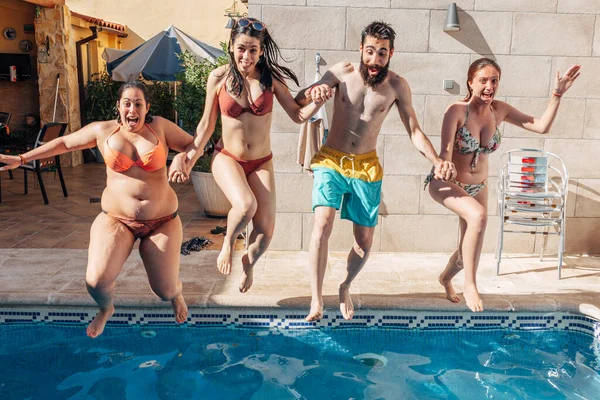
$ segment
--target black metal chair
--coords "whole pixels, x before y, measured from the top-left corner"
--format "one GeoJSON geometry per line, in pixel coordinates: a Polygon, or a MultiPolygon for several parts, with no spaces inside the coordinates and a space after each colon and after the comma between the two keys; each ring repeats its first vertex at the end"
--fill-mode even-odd
{"type": "MultiPolygon", "coordinates": [[[[0,125],[3,129],[1,131],[8,130],[8,126],[10,122],[12,114],[10,113],[4,112],[0,112],[0,125]]],[[[13,176],[12,171],[8,171],[10,179],[13,179],[13,176]]],[[[1,140],[3,138],[0,138],[0,151],[2,151],[2,147],[1,140]]],[[[0,134],[4,135],[5,133],[4,132],[0,132],[0,134]]],[[[0,195],[0,203],[1,201],[1,193],[0,195]]]]}
{"type": "Polygon", "coordinates": [[[11,113],[1,112],[0,113],[0,123],[2,123],[8,126],[9,125],[12,114],[11,113]]]}
{"type": "MultiPolygon", "coordinates": [[[[55,169],[58,173],[61,184],[64,197],[68,197],[67,190],[62,172],[60,162],[60,155],[29,162],[19,167],[24,170],[24,194],[28,194],[27,171],[31,171],[36,173],[44,201],[45,204],[49,204],[41,172],[55,169]]],[[[53,139],[63,136],[67,127],[67,123],[56,123],[52,122],[44,125],[40,131],[34,146],[36,148],[53,139]]]]}

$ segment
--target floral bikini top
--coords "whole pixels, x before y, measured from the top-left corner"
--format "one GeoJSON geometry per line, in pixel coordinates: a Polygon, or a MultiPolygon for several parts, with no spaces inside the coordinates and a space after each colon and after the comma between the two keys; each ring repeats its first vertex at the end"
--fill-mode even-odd
{"type": "Polygon", "coordinates": [[[462,154],[469,154],[474,153],[474,157],[471,163],[471,171],[476,168],[479,156],[481,153],[488,154],[492,153],[499,148],[501,141],[501,132],[497,126],[494,112],[490,105],[490,107],[496,129],[494,134],[485,145],[481,146],[480,142],[475,138],[472,135],[466,127],[469,114],[469,105],[467,102],[466,118],[462,127],[458,129],[455,136],[454,149],[458,151],[462,154]]]}

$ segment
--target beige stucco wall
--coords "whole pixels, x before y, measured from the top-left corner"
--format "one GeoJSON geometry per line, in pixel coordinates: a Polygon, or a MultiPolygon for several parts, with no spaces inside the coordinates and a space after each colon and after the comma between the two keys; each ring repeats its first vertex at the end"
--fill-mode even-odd
{"type": "MultiPolygon", "coordinates": [[[[321,72],[340,60],[359,61],[358,47],[362,28],[372,21],[381,19],[391,23],[397,32],[396,49],[390,68],[406,77],[412,88],[414,105],[420,124],[439,151],[442,115],[448,105],[464,96],[467,67],[472,61],[483,55],[496,57],[503,70],[499,97],[526,112],[539,116],[548,102],[557,69],[563,72],[574,63],[582,64],[582,75],[563,99],[559,114],[549,135],[543,136],[517,129],[505,123],[500,126],[504,137],[501,150],[491,155],[489,221],[484,247],[485,252],[495,252],[498,222],[495,203],[497,175],[502,150],[526,147],[544,148],[563,157],[570,172],[566,250],[571,253],[600,253],[600,79],[600,1],[546,0],[517,1],[497,0],[457,0],[462,31],[450,34],[442,32],[448,1],[378,0],[250,0],[249,14],[264,21],[304,85],[311,83],[314,76],[316,52],[320,52],[324,62],[321,72]],[[455,80],[459,89],[450,93],[443,90],[443,79],[455,80]]],[[[385,122],[379,139],[378,150],[385,171],[380,222],[376,230],[374,250],[387,251],[452,252],[457,246],[457,217],[433,201],[421,185],[431,166],[411,144],[396,112],[392,111],[385,122]]],[[[275,238],[270,249],[307,249],[312,226],[311,195],[312,180],[296,163],[296,145],[299,128],[276,106],[272,134],[273,152],[275,156],[278,211],[275,238]]],[[[539,249],[541,238],[531,235],[507,235],[505,250],[512,252],[530,252],[539,249]]],[[[329,248],[347,250],[352,243],[350,222],[337,220],[329,248]]],[[[557,241],[550,239],[549,252],[555,252],[557,241]]]]}
{"type": "Polygon", "coordinates": [[[36,53],[36,46],[33,33],[24,33],[23,24],[32,24],[35,17],[35,6],[29,3],[26,3],[20,0],[2,0],[0,3],[0,53],[21,53],[19,46],[20,40],[28,40],[32,42],[33,48],[30,53],[33,57],[36,53]],[[2,33],[6,27],[11,27],[15,29],[17,33],[15,40],[7,40],[2,33]]]}
{"type": "MultiPolygon", "coordinates": [[[[81,46],[82,58],[82,64],[84,83],[87,83],[88,79],[95,73],[101,73],[105,68],[105,62],[102,58],[102,54],[105,48],[109,48],[122,49],[125,38],[118,37],[115,33],[103,31],[97,32],[97,39],[91,41],[81,46]]],[[[92,35],[92,32],[89,27],[96,25],[83,20],[75,16],[71,16],[71,23],[72,33],[75,41],[79,41],[92,35]]]]}
{"type": "MultiPolygon", "coordinates": [[[[86,15],[125,25],[131,33],[128,38],[123,39],[122,49],[130,49],[135,47],[172,24],[192,36],[218,48],[220,42],[228,40],[229,30],[225,29],[228,18],[224,16],[224,10],[232,5],[233,0],[215,0],[211,1],[203,0],[175,0],[167,2],[160,0],[131,1],[113,0],[66,0],[66,5],[73,11],[86,15]]],[[[239,8],[245,11],[247,6],[238,1],[239,8]]]]}

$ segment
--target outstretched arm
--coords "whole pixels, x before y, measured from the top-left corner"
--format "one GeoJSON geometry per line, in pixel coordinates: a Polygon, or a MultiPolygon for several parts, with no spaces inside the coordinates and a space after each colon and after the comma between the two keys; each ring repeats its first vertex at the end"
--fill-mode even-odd
{"type": "Polygon", "coordinates": [[[211,72],[207,80],[205,105],[202,117],[196,129],[196,133],[190,143],[183,149],[183,153],[176,155],[172,161],[168,174],[170,181],[177,182],[182,182],[187,179],[192,168],[199,157],[204,153],[204,149],[215,129],[218,116],[218,100],[217,91],[219,83],[226,72],[225,67],[221,67],[211,72]]]}
{"type": "MultiPolygon", "coordinates": [[[[193,136],[192,136],[177,125],[171,121],[162,117],[154,117],[153,124],[157,125],[164,133],[167,146],[170,149],[182,152],[193,142],[193,136]]],[[[172,159],[169,169],[168,176],[170,181],[182,183],[188,179],[188,173],[185,169],[185,153],[179,153],[184,154],[174,161],[172,159]]]]}
{"type": "Polygon", "coordinates": [[[173,150],[181,152],[185,151],[187,147],[191,145],[194,139],[194,137],[182,129],[177,125],[173,122],[165,118],[161,117],[154,117],[157,121],[165,135],[167,147],[173,150]]]}
{"type": "Polygon", "coordinates": [[[340,83],[340,78],[347,70],[351,68],[351,63],[339,63],[334,65],[327,71],[325,73],[319,81],[304,89],[300,90],[295,98],[296,103],[302,107],[308,105],[311,101],[320,102],[326,101],[331,95],[331,89],[335,88],[340,83]]]}
{"type": "MultiPolygon", "coordinates": [[[[215,129],[218,116],[218,99],[217,92],[219,83],[222,79],[225,85],[222,75],[226,73],[223,67],[211,72],[207,81],[205,105],[202,117],[197,127],[193,142],[186,148],[187,155],[190,165],[194,165],[197,159],[204,153],[204,149],[215,129]]],[[[222,90],[226,90],[224,87],[222,90]]]]}
{"type": "Polygon", "coordinates": [[[102,130],[103,125],[105,125],[109,122],[95,122],[85,126],[81,129],[68,135],[57,138],[34,149],[18,156],[0,155],[0,163],[8,164],[0,168],[0,171],[13,169],[23,164],[31,161],[50,157],[81,149],[91,148],[97,145],[97,139],[99,134],[102,130]]]}
{"type": "Polygon", "coordinates": [[[460,115],[466,115],[462,107],[458,102],[448,107],[444,115],[441,134],[441,142],[440,157],[442,160],[451,161],[453,153],[455,138],[459,125],[460,115]]]}
{"type": "MultiPolygon", "coordinates": [[[[544,134],[548,133],[553,123],[558,111],[562,95],[569,89],[580,74],[581,65],[573,65],[561,78],[558,70],[556,74],[555,84],[550,101],[544,113],[541,118],[530,116],[507,104],[502,102],[497,102],[497,107],[500,115],[504,115],[504,120],[514,125],[533,132],[544,134]]],[[[498,124],[502,121],[497,121],[498,124]]]]}
{"type": "Polygon", "coordinates": [[[293,121],[297,123],[301,123],[307,120],[315,114],[320,108],[331,96],[331,90],[328,86],[323,85],[322,95],[315,97],[313,101],[304,106],[300,106],[293,98],[287,86],[275,79],[273,83],[274,94],[282,107],[293,121]]]}
{"type": "Polygon", "coordinates": [[[412,96],[410,88],[406,80],[400,77],[392,77],[392,85],[396,91],[396,104],[402,121],[414,146],[434,165],[434,176],[438,179],[448,180],[453,178],[457,175],[454,166],[449,160],[445,160],[439,157],[429,139],[421,129],[416,117],[412,102],[412,96]]]}

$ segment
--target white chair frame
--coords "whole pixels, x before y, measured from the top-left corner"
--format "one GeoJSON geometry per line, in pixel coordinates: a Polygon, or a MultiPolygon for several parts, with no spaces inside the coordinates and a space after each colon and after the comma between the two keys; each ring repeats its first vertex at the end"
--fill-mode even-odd
{"type": "Polygon", "coordinates": [[[539,258],[542,262],[547,245],[548,235],[559,235],[558,254],[558,279],[561,279],[563,254],[565,245],[565,223],[569,176],[564,161],[557,155],[544,150],[523,148],[510,150],[503,154],[501,159],[506,161],[499,171],[498,194],[498,209],[500,218],[498,236],[498,245],[496,254],[497,264],[497,275],[499,274],[504,240],[504,233],[522,233],[543,235],[544,239],[539,258]],[[530,230],[507,229],[511,225],[528,226],[536,229],[530,230]],[[557,176],[549,176],[550,171],[557,176]],[[549,230],[554,227],[555,233],[549,230]],[[542,231],[537,230],[542,227],[542,231]]]}

